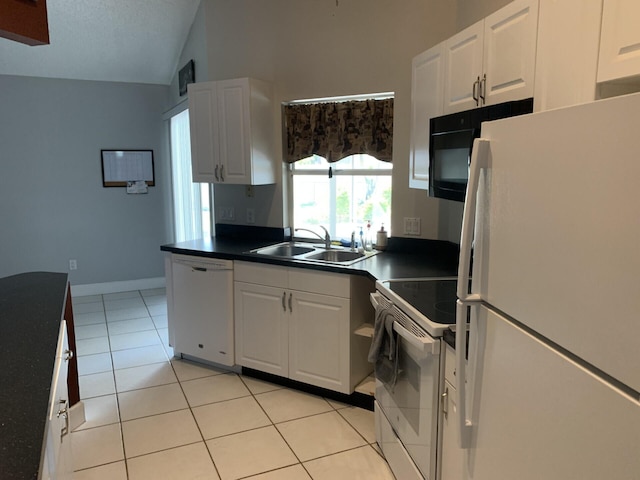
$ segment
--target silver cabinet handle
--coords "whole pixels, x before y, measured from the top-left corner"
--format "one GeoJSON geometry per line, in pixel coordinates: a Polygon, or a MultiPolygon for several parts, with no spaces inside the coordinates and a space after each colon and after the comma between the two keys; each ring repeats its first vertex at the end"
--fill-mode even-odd
{"type": "Polygon", "coordinates": [[[283,292],[282,301],[282,303],[283,311],[286,312],[286,292],[287,291],[283,292]]]}
{"type": "Polygon", "coordinates": [[[480,85],[480,77],[478,76],[476,81],[473,84],[472,91],[472,95],[473,99],[476,103],[476,106],[480,105],[479,104],[479,98],[478,89],[480,85]]]}
{"type": "Polygon", "coordinates": [[[219,166],[217,165],[216,165],[214,170],[214,174],[216,181],[220,181],[219,178],[218,174],[218,170],[219,166]]]}
{"type": "Polygon", "coordinates": [[[486,96],[486,72],[483,76],[482,80],[479,81],[479,91],[478,95],[482,105],[486,104],[485,94],[486,96]]]}
{"type": "Polygon", "coordinates": [[[290,293],[289,298],[288,304],[289,306],[289,311],[292,312],[292,293],[290,293]]]}
{"type": "Polygon", "coordinates": [[[57,418],[61,417],[61,416],[65,418],[65,426],[61,429],[61,433],[60,437],[63,437],[69,433],[69,419],[68,408],[66,399],[59,399],[59,409],[57,413],[57,418]]]}
{"type": "Polygon", "coordinates": [[[448,397],[449,393],[448,391],[448,387],[445,387],[445,391],[444,392],[441,396],[442,405],[442,409],[443,415],[445,419],[448,417],[448,397]]]}
{"type": "Polygon", "coordinates": [[[222,182],[226,181],[224,179],[224,165],[221,165],[220,168],[220,178],[222,182]]]}
{"type": "Polygon", "coordinates": [[[203,272],[207,272],[207,268],[203,267],[200,267],[192,266],[192,271],[203,272]]]}

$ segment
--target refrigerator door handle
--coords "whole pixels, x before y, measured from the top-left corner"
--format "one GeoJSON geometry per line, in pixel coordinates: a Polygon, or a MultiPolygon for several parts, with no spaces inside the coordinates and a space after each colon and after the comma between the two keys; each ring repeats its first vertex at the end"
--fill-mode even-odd
{"type": "MultiPolygon", "coordinates": [[[[456,413],[458,417],[459,437],[460,448],[465,449],[470,448],[471,436],[473,425],[471,415],[467,415],[467,411],[472,411],[471,399],[473,398],[472,392],[467,389],[467,384],[474,385],[473,379],[474,375],[467,375],[467,360],[465,355],[467,342],[466,334],[467,330],[467,308],[478,304],[467,305],[459,300],[456,303],[456,324],[455,339],[456,343],[455,356],[456,379],[457,383],[458,407],[456,413]]],[[[470,372],[473,372],[474,366],[470,365],[470,372]]],[[[471,331],[471,324],[469,328],[471,331]]]]}
{"type": "Polygon", "coordinates": [[[481,170],[488,167],[489,140],[480,138],[476,138],[474,142],[472,150],[468,182],[465,201],[461,234],[460,253],[460,258],[458,270],[457,297],[464,302],[481,301],[479,293],[469,293],[470,269],[476,217],[477,195],[481,170]]]}

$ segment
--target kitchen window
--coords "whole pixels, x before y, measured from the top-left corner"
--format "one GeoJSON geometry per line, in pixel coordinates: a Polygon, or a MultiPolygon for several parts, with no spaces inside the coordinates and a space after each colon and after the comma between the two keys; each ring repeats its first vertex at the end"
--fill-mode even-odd
{"type": "Polygon", "coordinates": [[[305,228],[322,233],[319,225],[326,226],[333,239],[349,239],[354,230],[358,239],[360,228],[366,229],[367,221],[371,221],[371,231],[378,230],[383,223],[386,230],[390,226],[392,177],[392,164],[380,161],[370,155],[356,154],[330,164],[324,158],[314,155],[294,163],[290,165],[292,191],[293,219],[294,228],[305,228]]]}
{"type": "MultiPolygon", "coordinates": [[[[360,230],[366,230],[367,224],[371,223],[371,232],[378,230],[383,223],[387,230],[390,224],[393,128],[393,93],[297,101],[284,105],[283,116],[285,122],[286,142],[285,160],[290,174],[289,190],[290,212],[294,229],[304,228],[321,233],[319,226],[326,227],[333,238],[349,240],[353,231],[358,239],[360,230]]],[[[303,238],[310,234],[299,232],[303,238]]]]}

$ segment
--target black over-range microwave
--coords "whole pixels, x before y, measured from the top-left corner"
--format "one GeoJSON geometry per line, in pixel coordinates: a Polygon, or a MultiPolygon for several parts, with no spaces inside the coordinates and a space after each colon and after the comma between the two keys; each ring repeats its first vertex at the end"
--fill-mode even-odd
{"type": "Polygon", "coordinates": [[[533,98],[487,106],[430,119],[429,184],[429,196],[464,202],[468,179],[472,145],[475,138],[479,137],[482,122],[531,113],[533,112],[533,98]]]}

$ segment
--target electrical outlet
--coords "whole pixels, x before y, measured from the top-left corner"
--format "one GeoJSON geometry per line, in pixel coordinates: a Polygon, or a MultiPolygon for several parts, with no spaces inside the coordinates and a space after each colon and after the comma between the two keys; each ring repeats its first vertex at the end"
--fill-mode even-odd
{"type": "Polygon", "coordinates": [[[249,224],[254,224],[255,222],[255,209],[251,208],[247,208],[246,211],[246,222],[249,224]]]}
{"type": "Polygon", "coordinates": [[[221,220],[233,221],[235,216],[234,209],[233,207],[219,207],[218,210],[218,215],[220,220],[223,221],[221,220]]]}
{"type": "Polygon", "coordinates": [[[412,217],[404,217],[404,226],[403,233],[407,235],[411,235],[420,236],[421,226],[420,218],[412,217]]]}
{"type": "Polygon", "coordinates": [[[77,270],[77,260],[75,259],[70,259],[69,262],[69,270],[77,270]]]}

